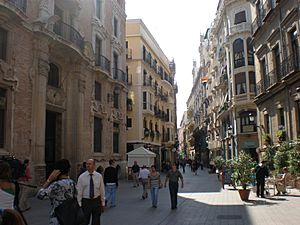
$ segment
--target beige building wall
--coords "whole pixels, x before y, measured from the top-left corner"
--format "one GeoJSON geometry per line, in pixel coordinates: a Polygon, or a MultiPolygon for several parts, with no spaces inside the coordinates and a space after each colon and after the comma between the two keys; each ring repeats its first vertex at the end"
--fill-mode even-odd
{"type": "Polygon", "coordinates": [[[22,160],[26,158],[30,159],[34,176],[38,180],[45,179],[46,174],[50,173],[56,160],[63,158],[69,159],[72,165],[72,175],[77,176],[78,167],[83,161],[89,158],[95,158],[98,165],[106,166],[109,159],[115,159],[120,166],[125,168],[126,156],[126,97],[127,89],[125,39],[125,2],[121,0],[101,1],[58,1],[44,0],[42,1],[27,1],[27,5],[17,1],[0,1],[0,27],[1,35],[7,40],[1,47],[5,54],[0,61],[1,114],[4,125],[1,131],[0,151],[2,155],[11,154],[22,160]],[[95,9],[102,9],[98,14],[95,9]],[[13,15],[15,19],[11,21],[13,15]],[[96,45],[96,36],[98,41],[96,45]]]}
{"type": "Polygon", "coordinates": [[[253,7],[263,9],[260,11],[256,10],[252,25],[253,31],[255,54],[257,91],[257,95],[255,99],[258,109],[258,113],[260,138],[260,149],[261,157],[265,152],[268,144],[278,144],[280,141],[278,137],[279,132],[285,132],[285,140],[291,142],[295,141],[299,138],[300,130],[299,120],[300,116],[299,103],[299,89],[300,85],[299,76],[299,58],[300,54],[299,49],[299,2],[295,0],[289,0],[287,1],[265,1],[263,5],[257,1],[254,1],[253,7]],[[264,139],[264,135],[270,135],[272,142],[267,144],[264,139]]]}
{"type": "Polygon", "coordinates": [[[173,151],[177,132],[175,124],[176,119],[175,102],[176,86],[174,82],[175,70],[175,63],[173,69],[172,64],[165,55],[152,35],[142,21],[138,20],[127,20],[126,26],[127,48],[127,59],[129,86],[128,97],[128,109],[127,116],[131,126],[127,126],[128,132],[127,151],[130,151],[142,145],[149,148],[157,154],[156,163],[159,166],[162,161],[174,161],[175,156],[173,151]],[[159,74],[159,68],[163,69],[164,73],[159,74]]]}

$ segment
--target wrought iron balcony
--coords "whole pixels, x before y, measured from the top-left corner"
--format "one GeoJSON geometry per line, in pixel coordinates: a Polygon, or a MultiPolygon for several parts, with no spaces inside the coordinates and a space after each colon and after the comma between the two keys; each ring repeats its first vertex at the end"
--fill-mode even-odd
{"type": "Polygon", "coordinates": [[[82,50],[83,50],[84,46],[84,39],[78,31],[73,27],[72,26],[61,21],[57,21],[54,25],[53,32],[60,36],[67,41],[71,42],[82,50]]]}
{"type": "Polygon", "coordinates": [[[103,70],[109,73],[110,71],[110,61],[105,57],[101,55],[95,55],[95,66],[98,66],[103,70]]]}
{"type": "Polygon", "coordinates": [[[262,25],[262,20],[260,16],[257,16],[253,22],[252,25],[252,34],[253,36],[262,25]]]}
{"type": "Polygon", "coordinates": [[[263,93],[264,93],[265,89],[264,90],[264,85],[263,80],[260,80],[256,85],[257,92],[257,96],[263,93]]]}
{"type": "Polygon", "coordinates": [[[113,68],[113,79],[121,82],[125,84],[127,84],[127,82],[126,73],[123,71],[119,69],[115,68],[113,68]]]}
{"type": "Polygon", "coordinates": [[[27,5],[27,0],[6,0],[8,3],[14,6],[18,9],[25,14],[26,13],[27,5]]]}
{"type": "Polygon", "coordinates": [[[299,50],[298,52],[291,55],[284,60],[283,61],[281,64],[281,77],[284,77],[290,74],[290,73],[295,72],[300,70],[300,66],[299,57],[300,57],[299,50]]]}

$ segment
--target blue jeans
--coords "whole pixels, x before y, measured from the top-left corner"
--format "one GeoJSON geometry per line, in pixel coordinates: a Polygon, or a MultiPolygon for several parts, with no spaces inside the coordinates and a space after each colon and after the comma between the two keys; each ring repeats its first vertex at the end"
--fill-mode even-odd
{"type": "Polygon", "coordinates": [[[116,196],[116,192],[117,188],[116,184],[112,184],[110,185],[106,185],[105,188],[105,192],[106,196],[105,197],[107,202],[109,202],[110,199],[111,201],[111,205],[113,208],[116,204],[115,205],[116,196]]]}
{"type": "Polygon", "coordinates": [[[158,200],[158,195],[159,187],[151,187],[151,194],[152,206],[158,207],[157,206],[158,200]]]}

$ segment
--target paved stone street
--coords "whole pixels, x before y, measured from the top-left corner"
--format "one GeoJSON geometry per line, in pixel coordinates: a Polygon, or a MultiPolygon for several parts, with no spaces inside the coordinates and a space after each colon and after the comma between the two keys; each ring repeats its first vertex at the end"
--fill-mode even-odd
{"type": "MultiPolygon", "coordinates": [[[[151,207],[150,199],[142,200],[141,197],[142,188],[133,188],[131,183],[125,181],[121,181],[117,196],[117,207],[113,208],[107,208],[101,219],[101,225],[136,225],[140,224],[147,225],[272,225],[294,225],[299,224],[300,218],[299,207],[300,209],[300,191],[292,191],[289,196],[272,197],[265,199],[258,198],[251,192],[250,201],[246,203],[241,201],[237,191],[233,190],[229,186],[222,190],[215,174],[208,174],[207,170],[199,171],[197,177],[191,174],[188,167],[187,172],[184,176],[185,181],[185,185],[184,189],[180,189],[179,205],[177,210],[171,210],[168,189],[161,189],[159,193],[159,202],[157,210],[151,207]]],[[[47,200],[41,201],[33,198],[31,199],[32,209],[28,212],[25,215],[30,225],[46,225],[48,222],[48,212],[50,204],[47,200]]]]}

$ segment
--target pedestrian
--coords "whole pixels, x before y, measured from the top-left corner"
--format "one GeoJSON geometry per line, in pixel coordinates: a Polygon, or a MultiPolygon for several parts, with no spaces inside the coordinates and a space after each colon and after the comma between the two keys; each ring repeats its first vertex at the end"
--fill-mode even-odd
{"type": "MultiPolygon", "coordinates": [[[[76,185],[73,180],[69,178],[70,164],[67,159],[62,159],[55,162],[54,169],[42,187],[38,192],[37,196],[39,199],[43,199],[47,197],[49,198],[51,203],[50,218],[49,225],[59,225],[59,223],[55,213],[55,208],[61,205],[65,200],[73,199],[76,194],[76,185]]],[[[64,215],[67,217],[68,215],[64,215]]]]}
{"type": "Polygon", "coordinates": [[[141,169],[139,174],[139,178],[142,184],[143,189],[142,198],[143,200],[147,198],[148,196],[147,190],[148,178],[150,173],[146,166],[147,165],[143,165],[141,169]]]}
{"type": "Polygon", "coordinates": [[[171,208],[172,210],[177,208],[177,202],[178,186],[179,178],[181,181],[181,187],[182,189],[184,185],[183,181],[183,177],[180,171],[177,169],[176,164],[173,164],[172,166],[172,170],[169,171],[166,176],[165,183],[165,188],[167,184],[168,181],[169,183],[169,189],[171,201],[171,208]]]}
{"type": "Polygon", "coordinates": [[[269,176],[269,172],[267,167],[266,165],[267,161],[265,160],[263,160],[260,165],[257,165],[255,169],[257,185],[257,197],[265,198],[264,193],[265,182],[265,178],[269,176]]]}
{"type": "Polygon", "coordinates": [[[182,165],[183,175],[185,173],[186,161],[184,158],[182,161],[182,165]]]}
{"type": "Polygon", "coordinates": [[[110,207],[115,207],[116,205],[116,192],[118,185],[118,174],[117,170],[114,166],[114,160],[109,160],[109,167],[106,168],[104,172],[104,176],[105,194],[105,206],[107,206],[107,204],[110,200],[110,207]]]}
{"type": "Polygon", "coordinates": [[[79,175],[80,175],[86,171],[87,169],[85,160],[82,164],[82,166],[80,168],[79,175]]]}
{"type": "Polygon", "coordinates": [[[157,208],[158,200],[158,196],[159,188],[161,187],[161,183],[160,174],[157,172],[155,164],[151,166],[151,171],[148,177],[148,185],[150,189],[151,194],[152,206],[153,208],[157,208]]]}
{"type": "Polygon", "coordinates": [[[140,168],[138,164],[137,165],[137,161],[134,161],[134,165],[132,167],[133,185],[133,187],[139,186],[138,175],[139,177],[140,168]]]}
{"type": "Polygon", "coordinates": [[[30,187],[28,187],[28,183],[29,185],[31,180],[32,179],[30,170],[29,159],[25,159],[24,162],[23,166],[24,168],[24,173],[18,180],[20,185],[19,202],[19,207],[22,212],[26,211],[30,209],[30,206],[28,200],[28,196],[30,191],[30,187]]]}
{"type": "Polygon", "coordinates": [[[195,160],[193,160],[192,165],[192,173],[193,171],[194,175],[197,175],[198,165],[197,166],[197,161],[195,160]]]}
{"type": "Polygon", "coordinates": [[[281,193],[283,194],[287,194],[287,192],[286,188],[288,184],[289,184],[292,179],[292,175],[289,172],[287,167],[284,167],[283,169],[283,173],[280,179],[276,180],[275,185],[277,192],[276,196],[277,195],[280,195],[281,193]]]}
{"type": "Polygon", "coordinates": [[[92,158],[87,161],[87,171],[80,175],[78,179],[77,187],[78,193],[77,197],[79,205],[82,207],[86,219],[88,225],[92,216],[92,225],[100,225],[100,220],[101,212],[103,212],[105,205],[105,189],[103,179],[101,174],[95,171],[95,162],[92,158]]]}
{"type": "Polygon", "coordinates": [[[0,207],[0,224],[3,225],[25,225],[24,221],[22,217],[18,211],[13,209],[1,209],[0,207]]]}

